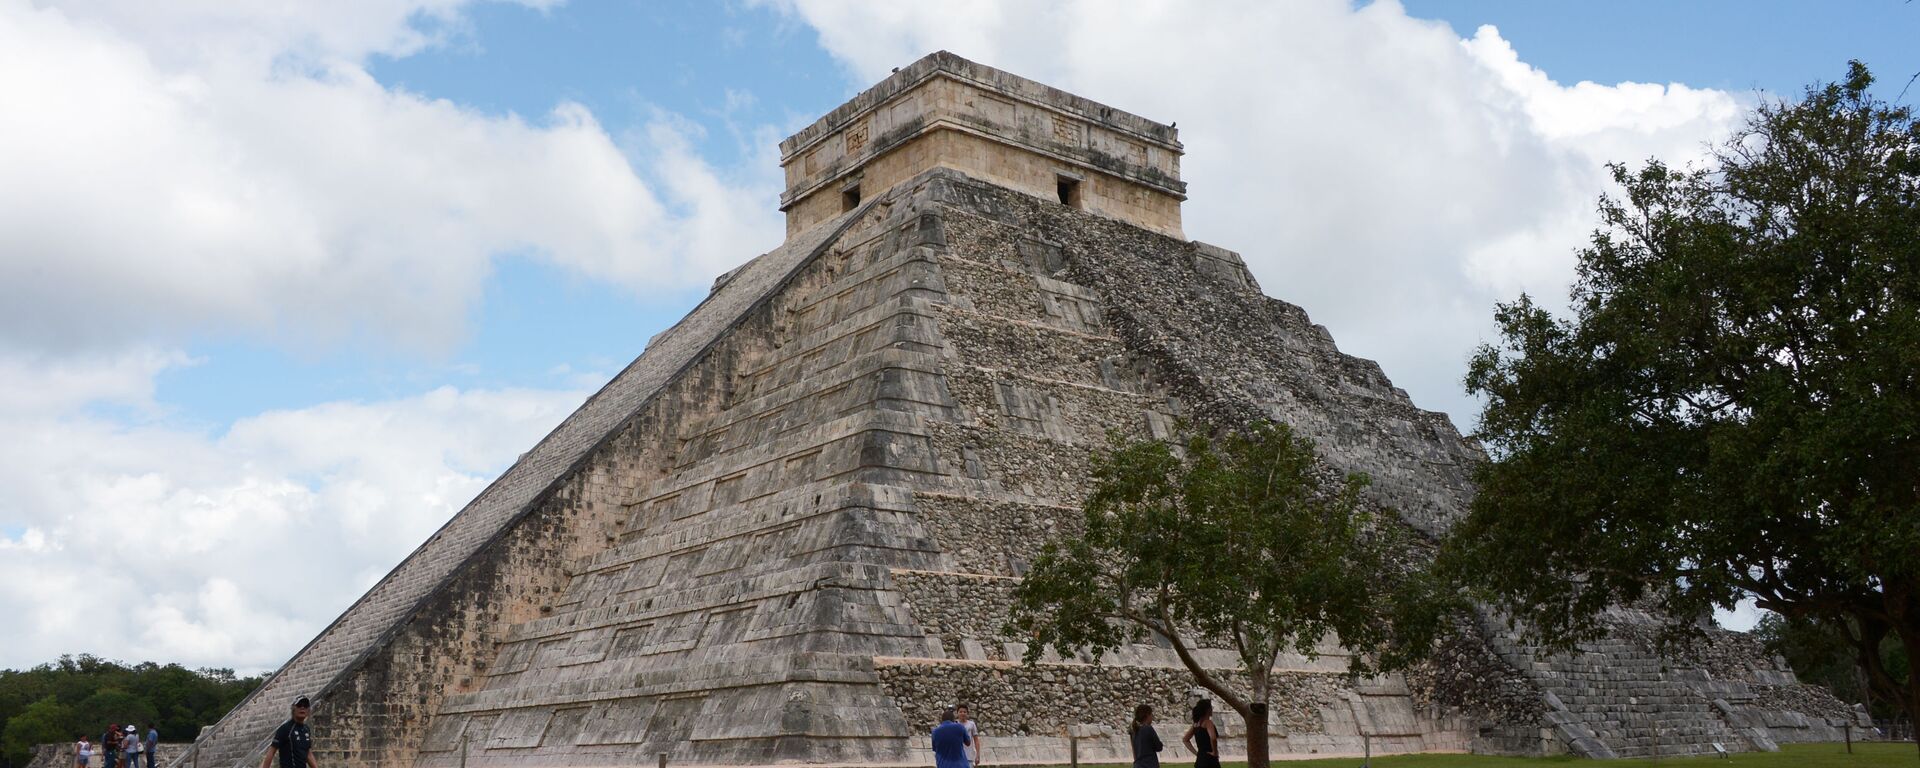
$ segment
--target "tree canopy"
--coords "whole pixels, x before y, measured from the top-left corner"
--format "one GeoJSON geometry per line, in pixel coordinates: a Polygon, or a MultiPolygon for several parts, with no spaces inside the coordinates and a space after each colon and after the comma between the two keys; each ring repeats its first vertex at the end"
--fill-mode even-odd
{"type": "Polygon", "coordinates": [[[186,741],[196,737],[201,726],[215,722],[263,681],[261,677],[238,677],[228,669],[189,670],[177,664],[161,665],[149,662],[128,665],[83,654],[24,670],[0,670],[0,758],[20,767],[31,758],[31,748],[38,744],[70,741],[82,734],[97,740],[108,723],[156,724],[163,741],[186,741]]]}
{"type": "MultiPolygon", "coordinates": [[[[1847,630],[1819,620],[1803,617],[1791,619],[1776,613],[1768,613],[1762,617],[1752,631],[1768,653],[1783,657],[1801,681],[1826,687],[1844,701],[1863,704],[1875,718],[1890,719],[1898,712],[1898,703],[1878,698],[1866,683],[1857,661],[1857,653],[1847,630]]],[[[1881,642],[1881,662],[1891,676],[1900,679],[1907,675],[1908,656],[1896,639],[1890,637],[1881,642]]]]}
{"type": "Polygon", "coordinates": [[[1017,589],[1012,630],[1033,639],[1025,659],[1031,664],[1048,647],[1066,657],[1085,651],[1096,656],[1130,642],[1163,638],[1201,685],[1247,721],[1249,765],[1267,765],[1267,709],[1276,661],[1283,651],[1311,656],[1330,637],[1355,654],[1354,673],[1402,668],[1424,652],[1444,605],[1408,552],[1405,530],[1391,515],[1375,515],[1360,499],[1367,478],[1353,474],[1327,482],[1310,442],[1282,426],[1264,423],[1175,446],[1161,440],[1121,444],[1095,461],[1095,486],[1083,508],[1084,531],[1049,542],[1017,589]],[[1240,661],[1236,678],[1202,666],[1195,653],[1202,646],[1232,650],[1240,661]]]}
{"type": "Polygon", "coordinates": [[[1920,710],[1920,677],[1892,675],[1883,662],[1882,641],[1896,638],[1911,656],[1920,648],[1920,133],[1910,109],[1886,104],[1868,94],[1871,74],[1855,61],[1843,82],[1812,86],[1798,101],[1766,103],[1701,167],[1613,166],[1621,194],[1600,200],[1601,227],[1581,252],[1568,317],[1557,317],[1525,296],[1495,312],[1502,339],[1477,351],[1467,377],[1467,389],[1486,398],[1477,436],[1490,451],[1470,513],[1453,531],[1444,558],[1543,641],[1562,646],[1597,633],[1600,611],[1613,604],[1656,605],[1680,631],[1712,608],[1748,598],[1791,619],[1812,619],[1845,632],[1870,685],[1912,714],[1920,710]]]}

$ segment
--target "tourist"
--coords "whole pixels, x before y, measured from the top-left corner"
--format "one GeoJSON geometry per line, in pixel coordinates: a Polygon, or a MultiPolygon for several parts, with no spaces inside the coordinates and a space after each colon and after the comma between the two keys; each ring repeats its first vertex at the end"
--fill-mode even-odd
{"type": "Polygon", "coordinates": [[[140,750],[140,743],[137,726],[128,723],[125,727],[121,742],[122,754],[122,768],[137,768],[140,750]]]}
{"type": "Polygon", "coordinates": [[[291,718],[274,731],[271,743],[260,768],[275,768],[278,756],[277,768],[317,768],[311,751],[312,745],[311,734],[306,722],[312,709],[309,697],[301,696],[291,704],[291,718]]]}
{"type": "Polygon", "coordinates": [[[156,755],[159,736],[156,726],[149,721],[143,743],[145,756],[146,768],[156,768],[156,755]]]}
{"type": "Polygon", "coordinates": [[[102,757],[102,768],[117,768],[119,764],[118,746],[120,742],[120,725],[112,722],[104,734],[99,746],[102,757]]]}
{"type": "Polygon", "coordinates": [[[75,745],[76,753],[75,768],[90,768],[93,746],[86,736],[82,734],[78,738],[75,745]]]}
{"type": "Polygon", "coordinates": [[[979,765],[981,749],[981,744],[976,723],[971,719],[968,705],[960,704],[955,707],[956,720],[963,725],[967,733],[968,741],[965,752],[969,767],[979,765]]]}
{"type": "Polygon", "coordinates": [[[1133,758],[1133,768],[1159,768],[1160,764],[1158,754],[1164,747],[1152,725],[1153,719],[1153,710],[1150,705],[1140,704],[1136,708],[1129,732],[1133,758]]]}
{"type": "Polygon", "coordinates": [[[941,723],[932,730],[931,740],[937,768],[968,768],[966,748],[970,742],[966,727],[955,721],[955,709],[950,707],[943,711],[941,723]]]}
{"type": "Polygon", "coordinates": [[[1192,725],[1185,733],[1182,740],[1185,747],[1195,755],[1195,768],[1220,768],[1217,728],[1212,718],[1213,709],[1210,699],[1202,698],[1192,708],[1192,725]]]}

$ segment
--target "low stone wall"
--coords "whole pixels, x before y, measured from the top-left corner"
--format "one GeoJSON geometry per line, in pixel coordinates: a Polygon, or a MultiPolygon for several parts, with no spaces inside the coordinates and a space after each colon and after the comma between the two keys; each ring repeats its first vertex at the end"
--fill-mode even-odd
{"type": "MultiPolygon", "coordinates": [[[[36,745],[33,759],[28,764],[27,768],[72,768],[76,765],[74,744],[71,742],[36,745]]],[[[156,764],[164,766],[175,760],[190,747],[192,743],[162,743],[157,745],[156,754],[156,764]]],[[[104,755],[96,746],[89,764],[90,768],[108,768],[103,765],[104,755]]],[[[145,755],[141,755],[141,766],[144,768],[145,755]]]]}
{"type": "MultiPolygon", "coordinates": [[[[944,707],[967,703],[985,735],[1052,736],[1090,724],[1124,728],[1137,704],[1152,704],[1162,721],[1183,722],[1188,708],[1204,692],[1197,690],[1191,674],[1183,669],[1098,666],[1077,664],[939,663],[914,662],[876,666],[882,685],[901,709],[911,727],[932,727],[944,707]]],[[[1342,676],[1326,673],[1287,673],[1277,676],[1270,706],[1270,721],[1276,735],[1318,733],[1325,729],[1322,712],[1343,702],[1342,676]]],[[[1245,733],[1236,715],[1216,701],[1217,719],[1224,734],[1245,733]]],[[[1221,673],[1235,686],[1244,688],[1245,682],[1238,673],[1221,673]]]]}

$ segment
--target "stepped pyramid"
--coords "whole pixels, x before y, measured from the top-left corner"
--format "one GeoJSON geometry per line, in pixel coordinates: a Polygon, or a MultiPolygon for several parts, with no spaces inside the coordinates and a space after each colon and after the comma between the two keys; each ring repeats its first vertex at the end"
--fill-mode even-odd
{"type": "MultiPolygon", "coordinates": [[[[987,762],[1065,762],[1070,735],[1085,760],[1125,760],[1120,726],[1140,701],[1161,708],[1168,761],[1179,761],[1177,714],[1195,695],[1190,678],[1166,648],[1140,644],[1106,657],[1017,664],[1025,646],[1001,636],[1011,589],[1046,539],[1074,531],[1092,454],[1109,431],[1165,437],[1174,423],[1279,419],[1315,440],[1329,465],[1373,476],[1372,497],[1424,533],[1439,534],[1467,505],[1469,467],[1482,456],[1442,415],[1417,409],[1374,363],[1344,355],[1299,307],[1264,296],[1237,254],[1182,236],[1180,145],[1175,129],[942,52],[907,66],[783,143],[787,242],[717,279],[708,297],[444,526],[198,741],[175,765],[252,767],[295,695],[312,695],[319,762],[331,767],[575,766],[673,764],[930,764],[925,735],[939,706],[970,701],[985,733],[987,762]]],[[[1272,711],[1275,754],[1463,750],[1631,755],[1762,748],[1781,738],[1834,736],[1834,704],[1749,647],[1691,662],[1663,658],[1635,640],[1630,616],[1616,641],[1575,656],[1540,657],[1486,618],[1465,631],[1430,670],[1351,681],[1339,650],[1287,660],[1272,711]]],[[[1204,663],[1231,669],[1230,652],[1202,651],[1204,663]]],[[[1227,716],[1228,753],[1244,727],[1227,716]]]]}

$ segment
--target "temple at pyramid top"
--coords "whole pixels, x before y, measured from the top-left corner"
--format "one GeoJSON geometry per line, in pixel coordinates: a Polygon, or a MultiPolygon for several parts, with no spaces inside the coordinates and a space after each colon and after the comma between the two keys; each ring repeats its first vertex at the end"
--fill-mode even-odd
{"type": "Polygon", "coordinates": [[[816,226],[931,168],[947,167],[1005,187],[1181,238],[1181,203],[1186,198],[1178,167],[1183,150],[1176,129],[940,50],[906,66],[780,143],[786,186],[780,200],[791,236],[816,226]]]}

